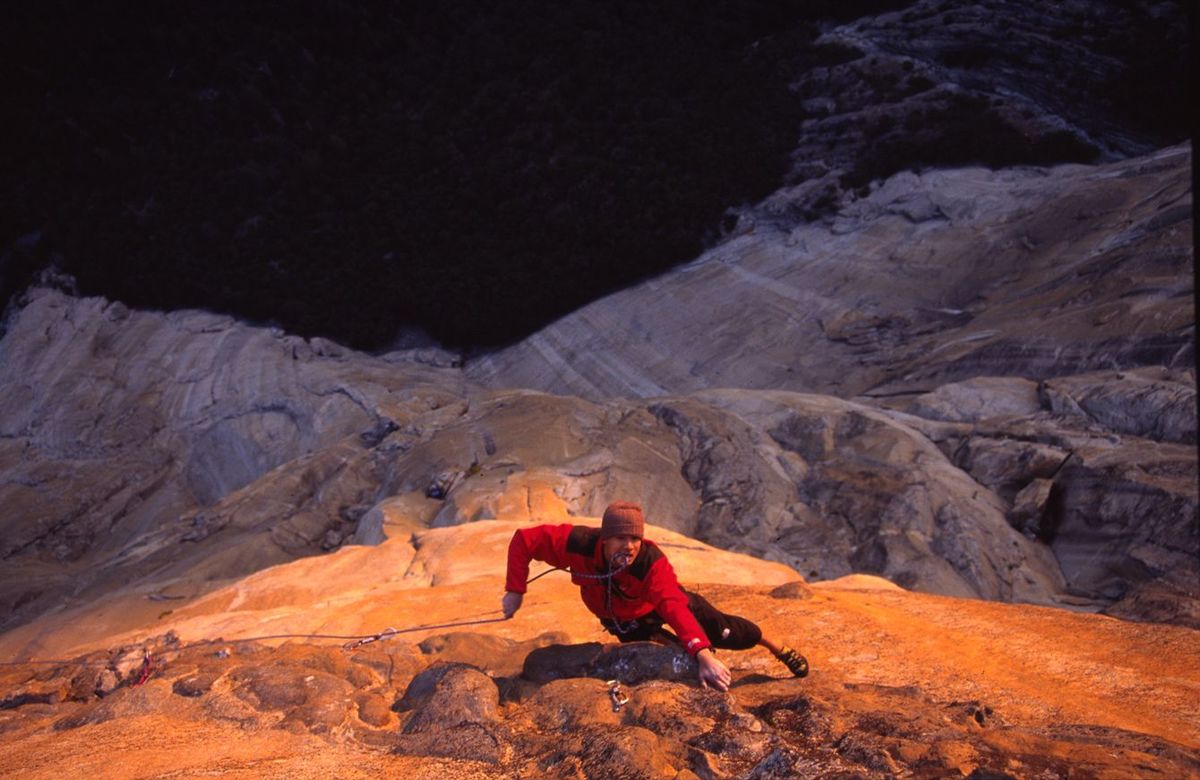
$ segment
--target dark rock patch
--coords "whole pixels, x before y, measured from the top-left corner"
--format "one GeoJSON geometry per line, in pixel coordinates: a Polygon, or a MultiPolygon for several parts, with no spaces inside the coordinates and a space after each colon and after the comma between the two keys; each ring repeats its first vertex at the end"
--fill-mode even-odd
{"type": "Polygon", "coordinates": [[[577,645],[553,645],[535,650],[527,656],[522,674],[528,680],[544,683],[554,680],[582,677],[589,677],[607,680],[614,679],[624,684],[633,684],[649,680],[696,680],[697,670],[695,660],[680,648],[647,642],[635,642],[616,645],[603,645],[596,643],[577,645]]]}
{"type": "Polygon", "coordinates": [[[465,663],[497,676],[508,676],[520,673],[525,659],[532,650],[565,641],[567,636],[561,632],[549,632],[529,641],[521,642],[484,634],[468,632],[457,632],[428,638],[417,645],[422,653],[444,663],[465,663]]]}
{"type": "Polygon", "coordinates": [[[1183,583],[1176,584],[1162,580],[1138,585],[1129,591],[1118,601],[1100,610],[1106,615],[1131,620],[1168,623],[1200,629],[1200,585],[1183,583]]]}
{"type": "Polygon", "coordinates": [[[587,671],[604,650],[604,645],[596,642],[573,645],[553,645],[531,651],[526,658],[522,670],[522,677],[534,682],[543,683],[558,679],[588,676],[587,671]]]}
{"type": "Polygon", "coordinates": [[[489,725],[499,721],[499,691],[494,680],[476,668],[463,664],[438,664],[415,677],[402,698],[394,707],[399,711],[412,711],[403,728],[405,735],[453,728],[463,725],[489,725]]]}
{"type": "Polygon", "coordinates": [[[175,694],[186,697],[193,698],[202,696],[210,691],[219,674],[212,672],[205,672],[190,675],[176,679],[172,685],[172,690],[175,694]]]}
{"type": "Polygon", "coordinates": [[[589,676],[605,679],[615,679],[627,685],[650,680],[693,681],[697,679],[698,669],[694,658],[678,647],[638,642],[612,646],[608,648],[593,661],[589,669],[589,676]]]}
{"type": "Polygon", "coordinates": [[[283,714],[281,724],[286,727],[324,733],[339,725],[346,719],[354,686],[341,677],[299,666],[246,665],[238,668],[229,674],[233,695],[259,712],[274,712],[283,714]]]}

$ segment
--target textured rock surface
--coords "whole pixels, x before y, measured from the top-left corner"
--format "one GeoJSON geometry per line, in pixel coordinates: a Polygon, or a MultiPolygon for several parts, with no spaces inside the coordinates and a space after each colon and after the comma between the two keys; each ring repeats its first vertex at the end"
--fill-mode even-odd
{"type": "MultiPolygon", "coordinates": [[[[1174,613],[1186,625],[1200,626],[1193,616],[1200,593],[1200,537],[1196,446],[1112,433],[1072,403],[1073,412],[1057,413],[1051,409],[1068,395],[1055,396],[1043,387],[1044,409],[1030,415],[1014,416],[1004,413],[977,423],[930,423],[900,412],[891,413],[924,433],[975,480],[993,490],[1006,505],[1008,522],[1031,539],[1038,539],[1052,549],[1074,596],[1101,606],[1134,594],[1145,585],[1152,597],[1126,600],[1121,615],[1133,618],[1136,604],[1145,604],[1147,620],[1174,613]]],[[[1097,375],[1053,380],[1065,387],[1099,389],[1097,375]]],[[[1172,384],[1172,392],[1184,395],[1194,392],[1194,385],[1172,384]]],[[[1116,380],[1111,392],[1118,395],[1125,384],[1116,380]]],[[[1146,386],[1140,380],[1132,385],[1135,391],[1146,386]]],[[[913,410],[921,410],[919,398],[913,410]]]]}
{"type": "Polygon", "coordinates": [[[701,499],[694,535],[783,560],[810,577],[829,578],[857,571],[885,574],[906,587],[960,595],[988,593],[990,598],[1041,600],[1061,588],[1056,564],[1007,525],[1002,501],[954,466],[928,440],[873,409],[827,397],[765,392],[709,391],[682,402],[660,401],[653,407],[679,437],[685,475],[701,499]]]}
{"type": "Polygon", "coordinates": [[[1162,441],[1195,444],[1197,439],[1197,399],[1194,373],[1174,372],[1161,367],[1147,367],[1125,371],[1099,372],[1080,376],[1059,378],[1045,382],[1042,390],[1052,411],[1062,414],[1076,415],[1117,433],[1162,441]]]}
{"type": "MultiPolygon", "coordinates": [[[[809,116],[789,187],[736,215],[723,241],[691,265],[587,307],[512,348],[460,367],[455,356],[431,349],[372,356],[199,312],[161,314],[35,289],[5,319],[0,354],[0,656],[58,661],[0,666],[0,775],[377,777],[1027,777],[1198,776],[1200,567],[1190,146],[1156,148],[1156,118],[1124,124],[1121,112],[1154,99],[1128,93],[1135,59],[1153,71],[1176,54],[1179,5],[1053,4],[990,2],[957,5],[921,0],[905,10],[830,29],[794,87],[809,116]],[[672,648],[612,645],[562,573],[537,581],[515,620],[496,617],[506,542],[516,527],[542,521],[591,523],[612,498],[641,500],[682,581],[809,655],[814,674],[795,681],[762,649],[720,655],[735,672],[730,695],[699,690],[691,660],[672,648]],[[921,171],[923,164],[1053,162],[1099,154],[1105,165],[921,171]],[[1167,29],[1160,51],[1125,35],[1141,13],[1167,29]],[[1051,66],[1068,87],[1103,82],[1104,101],[1029,76],[1051,66]],[[973,82],[971,57],[997,59],[996,79],[973,82]],[[619,679],[632,700],[614,709],[606,679],[619,679]],[[357,636],[376,640],[352,650],[321,646],[357,636]],[[1105,616],[955,596],[1058,605],[1105,616]],[[1047,31],[1069,43],[1046,48],[1047,31]]],[[[40,246],[40,231],[0,262],[26,262],[40,246]]]]}
{"type": "Polygon", "coordinates": [[[219,579],[255,570],[267,564],[319,551],[331,531],[339,540],[355,531],[354,507],[371,495],[370,482],[337,475],[369,469],[374,453],[362,436],[384,421],[406,425],[447,405],[458,408],[464,393],[459,371],[374,359],[319,340],[307,341],[198,312],[162,314],[137,312],[97,299],[72,299],[55,292],[34,291],[25,307],[10,320],[0,351],[0,464],[0,499],[7,508],[0,554],[18,588],[6,587],[0,599],[7,621],[44,609],[43,590],[82,594],[111,567],[137,566],[159,553],[156,565],[178,561],[179,542],[199,543],[225,528],[225,536],[253,535],[265,541],[253,561],[228,562],[209,574],[219,579]],[[57,561],[61,566],[24,568],[32,560],[57,561]]]}
{"type": "MultiPolygon", "coordinates": [[[[826,62],[800,75],[792,88],[809,109],[794,155],[792,178],[814,202],[809,209],[880,176],[923,165],[955,166],[970,161],[985,161],[993,167],[1133,156],[1185,138],[1184,134],[1166,127],[1178,121],[1176,100],[1162,99],[1174,86],[1141,77],[1143,72],[1173,62],[1166,70],[1180,74],[1187,49],[1179,4],[1163,3],[1135,7],[1106,0],[1053,4],[1006,0],[945,3],[938,0],[919,0],[893,12],[870,15],[827,31],[820,41],[827,51],[826,62]]],[[[937,210],[926,201],[909,207],[913,215],[937,210]]]]}
{"type": "MultiPolygon", "coordinates": [[[[16,370],[5,373],[4,495],[12,507],[0,593],[12,627],[58,604],[69,609],[132,581],[142,590],[141,614],[170,612],[171,603],[273,564],[354,543],[499,517],[537,522],[595,516],[615,497],[637,496],[656,524],[718,546],[778,560],[817,580],[857,571],[883,574],[906,587],[938,593],[1051,603],[1064,597],[1100,608],[1143,584],[1160,583],[1182,599],[1173,611],[1155,607],[1151,614],[1191,615],[1198,553],[1194,444],[1194,397],[1194,374],[1160,367],[1032,380],[980,377],[942,386],[926,394],[873,399],[887,410],[826,396],[763,390],[726,390],[598,402],[527,391],[486,391],[466,384],[455,367],[432,367],[395,354],[385,361],[322,344],[308,357],[312,344],[201,315],[122,314],[120,307],[43,291],[14,317],[0,354],[16,370]],[[93,376],[97,342],[109,344],[111,378],[99,385],[77,379],[93,376]],[[269,462],[235,454],[272,452],[269,462]]],[[[435,537],[418,535],[403,564],[412,578],[435,580],[445,548],[435,537]]]]}
{"type": "MultiPolygon", "coordinates": [[[[729,694],[699,688],[692,668],[675,668],[676,650],[644,644],[612,645],[566,577],[536,581],[514,619],[470,624],[479,608],[496,606],[498,570],[435,584],[414,581],[392,567],[392,539],[376,547],[358,547],[284,564],[188,604],[167,617],[148,617],[117,635],[95,615],[72,615],[76,634],[58,630],[61,664],[0,666],[0,774],[49,779],[79,767],[113,778],[183,775],[463,778],[562,777],[806,777],[839,772],[871,779],[902,775],[956,777],[1004,772],[1013,777],[1124,776],[1134,766],[1139,776],[1186,777],[1200,772],[1200,714],[1194,704],[1200,658],[1195,630],[1050,609],[916,594],[865,574],[807,586],[771,584],[780,567],[721,551],[671,550],[683,574],[734,580],[749,570],[762,585],[702,584],[700,589],[723,609],[755,618],[769,635],[802,648],[814,670],[803,680],[794,679],[763,649],[720,653],[735,677],[729,694]],[[525,666],[500,672],[447,658],[456,651],[520,648],[525,666]],[[387,624],[410,632],[349,651],[309,633],[355,633],[387,624]],[[606,675],[616,675],[630,700],[614,711],[606,675]],[[152,671],[140,686],[143,649],[155,660],[152,671]],[[375,580],[347,581],[348,570],[377,572],[375,580]],[[288,640],[251,640],[268,632],[300,635],[288,640]],[[542,630],[549,624],[560,632],[548,646],[542,630]],[[265,596],[255,605],[236,603],[252,594],[265,596]]],[[[474,523],[431,531],[471,557],[500,559],[514,523],[474,523]]],[[[472,567],[451,560],[442,565],[465,575],[472,567]]],[[[10,658],[10,631],[0,638],[0,651],[10,658]]]]}
{"type": "MultiPolygon", "coordinates": [[[[194,594],[211,580],[238,576],[291,557],[315,552],[331,531],[347,536],[359,517],[374,517],[376,533],[399,533],[429,525],[438,527],[491,518],[568,521],[572,516],[596,516],[614,496],[637,496],[655,523],[716,545],[780,560],[814,577],[832,577],[859,570],[889,574],[908,586],[936,592],[1047,601],[1062,588],[1053,557],[1007,526],[1003,504],[956,468],[921,435],[867,407],[826,397],[734,392],[597,404],[574,398],[523,392],[502,392],[450,401],[441,393],[423,414],[392,415],[408,422],[369,448],[357,433],[342,434],[325,447],[289,460],[214,504],[153,515],[134,542],[120,535],[129,519],[96,514],[119,531],[88,554],[115,556],[128,578],[154,572],[143,584],[148,596],[194,594]]],[[[27,579],[9,581],[8,597],[25,608],[10,619],[19,620],[67,589],[78,594],[82,585],[63,576],[76,568],[40,561],[36,550],[8,555],[12,562],[61,577],[40,582],[41,596],[27,579]]],[[[445,552],[433,538],[420,537],[409,576],[420,576],[445,552]]],[[[104,483],[122,473],[120,461],[88,463],[87,484],[104,483]]],[[[167,473],[145,503],[156,505],[186,477],[167,473]]],[[[45,517],[59,510],[33,493],[22,517],[45,517]]],[[[89,526],[68,515],[60,533],[86,533],[89,526]]],[[[392,377],[396,393],[407,392],[401,375],[392,377]]],[[[93,568],[94,556],[72,564],[93,568]]],[[[352,372],[353,359],[335,364],[352,372]]]]}
{"type": "Polygon", "coordinates": [[[897,174],[860,199],[846,201],[833,221],[798,224],[784,215],[788,194],[784,190],[762,205],[752,228],[732,237],[686,267],[583,308],[514,347],[468,364],[468,377],[491,386],[516,386],[591,397],[650,396],[722,386],[800,390],[843,396],[929,392],[946,383],[983,376],[1043,379],[1088,371],[1156,365],[1185,371],[1194,364],[1194,290],[1189,146],[1109,165],[987,171],[979,169],[897,174]]]}

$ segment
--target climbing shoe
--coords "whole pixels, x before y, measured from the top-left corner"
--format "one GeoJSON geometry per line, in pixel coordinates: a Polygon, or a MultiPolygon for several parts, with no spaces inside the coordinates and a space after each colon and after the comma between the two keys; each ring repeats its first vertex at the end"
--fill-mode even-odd
{"type": "Polygon", "coordinates": [[[789,669],[795,677],[800,678],[806,677],[809,671],[808,663],[805,657],[789,647],[785,646],[774,656],[780,661],[789,669]]]}

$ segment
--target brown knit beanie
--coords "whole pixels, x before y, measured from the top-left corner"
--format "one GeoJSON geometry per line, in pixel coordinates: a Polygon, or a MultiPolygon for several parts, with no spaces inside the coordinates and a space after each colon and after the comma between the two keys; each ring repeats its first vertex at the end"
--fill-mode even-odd
{"type": "Polygon", "coordinates": [[[635,536],[640,538],[644,536],[644,517],[641,507],[635,503],[627,502],[614,502],[607,507],[604,513],[601,528],[603,538],[621,535],[635,536]]]}

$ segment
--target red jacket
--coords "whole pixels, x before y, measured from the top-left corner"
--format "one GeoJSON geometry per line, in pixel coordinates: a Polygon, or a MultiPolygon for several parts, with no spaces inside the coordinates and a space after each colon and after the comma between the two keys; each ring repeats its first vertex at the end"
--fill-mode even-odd
{"type": "Polygon", "coordinates": [[[525,593],[530,561],[535,559],[572,571],[572,582],[579,586],[583,603],[599,618],[628,621],[656,611],[673,630],[691,655],[711,644],[688,607],[688,601],[665,554],[653,542],[644,539],[639,553],[632,563],[613,577],[612,596],[608,598],[608,580],[575,576],[581,574],[595,575],[608,573],[599,528],[562,524],[536,526],[516,531],[509,546],[506,586],[508,592],[525,593]]]}

